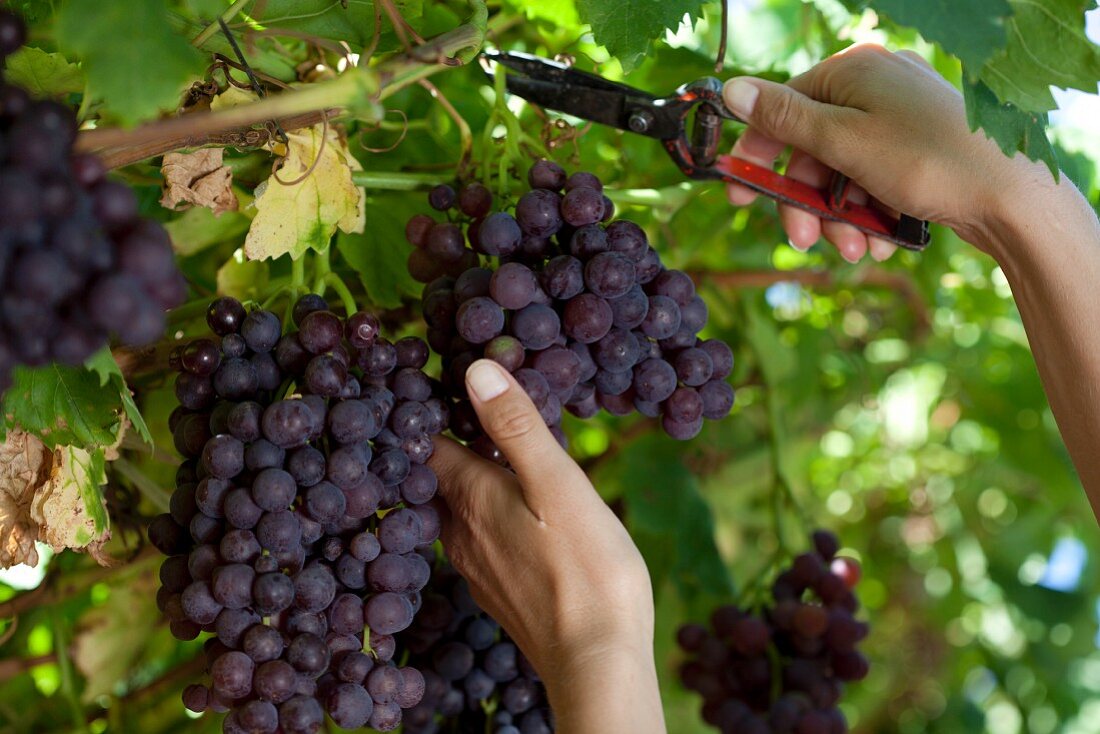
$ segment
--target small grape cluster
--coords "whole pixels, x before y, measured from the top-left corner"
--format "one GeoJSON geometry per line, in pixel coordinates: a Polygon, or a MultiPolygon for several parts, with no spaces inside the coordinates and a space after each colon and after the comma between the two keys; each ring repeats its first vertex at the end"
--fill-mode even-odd
{"type": "Polygon", "coordinates": [[[859,604],[852,590],[859,579],[859,565],[852,559],[835,556],[840,546],[834,534],[819,530],[812,535],[814,550],[795,557],[792,566],[778,575],[772,587],[773,604],[755,612],[728,605],[713,612],[710,630],[699,624],[684,625],[678,632],[679,646],[691,656],[679,671],[684,686],[703,695],[703,719],[721,731],[742,734],[844,734],[849,728],[837,706],[844,682],[862,680],[868,674],[868,662],[855,646],[869,634],[866,623],[853,618],[859,604]]]}
{"type": "Polygon", "coordinates": [[[451,218],[441,223],[423,213],[409,220],[405,235],[414,248],[407,266],[414,277],[425,284],[423,306],[430,346],[444,358],[443,384],[458,401],[452,416],[452,430],[482,454],[500,458],[481,432],[465,394],[464,375],[472,361],[484,357],[495,360],[515,375],[559,440],[565,442],[559,427],[563,409],[587,419],[603,409],[620,417],[635,412],[660,420],[666,433],[681,441],[697,436],[705,419],[720,419],[729,413],[735,393],[726,380],[733,368],[733,354],[725,342],[697,337],[708,321],[708,309],[688,274],[665,268],[640,226],[625,220],[613,221],[614,207],[596,176],[581,172],[568,176],[559,165],[542,159],[529,170],[530,190],[518,200],[513,213],[493,211],[493,196],[482,184],[471,183],[456,193],[450,186],[438,186],[429,193],[429,205],[451,218]],[[497,269],[481,265],[481,255],[498,259],[497,269]]]}
{"type": "Polygon", "coordinates": [[[441,520],[431,503],[438,480],[426,463],[433,450],[431,436],[445,429],[449,416],[438,385],[421,371],[430,356],[426,342],[410,337],[391,343],[380,336],[378,318],[360,311],[342,320],[319,295],[300,298],[291,311],[297,330],[284,334],[279,317],[261,308],[249,312],[234,298],[219,298],[209,308],[206,321],[219,339],[199,338],[172,355],[179,405],[168,421],[182,461],[168,513],[157,517],[149,527],[149,540],[165,554],[157,599],[175,637],[187,641],[206,631],[215,634],[205,642],[211,684],[187,687],[183,701],[190,710],[225,712],[224,732],[259,734],[313,734],[323,725],[325,711],[339,727],[392,730],[424,694],[425,679],[414,667],[395,665],[395,634],[409,627],[422,603],[421,591],[429,581],[441,520]]]}
{"type": "MultiPolygon", "coordinates": [[[[73,154],[78,122],[72,108],[52,101],[33,100],[25,89],[0,81],[0,391],[10,385],[12,369],[18,365],[39,366],[53,361],[77,366],[106,344],[112,332],[125,344],[144,345],[159,339],[165,331],[165,310],[179,305],[186,297],[187,285],[177,268],[169,236],[159,223],[139,216],[137,198],[126,185],[105,179],[106,169],[98,157],[73,154]]],[[[22,46],[27,32],[19,16],[0,8],[0,59],[8,56],[22,46]]]]}
{"type": "Polygon", "coordinates": [[[470,595],[466,581],[448,564],[436,568],[424,596],[423,607],[411,627],[397,636],[399,647],[410,651],[409,663],[423,672],[427,687],[422,701],[406,713],[404,731],[410,734],[433,734],[446,730],[489,732],[493,734],[549,734],[553,731],[552,720],[543,684],[534,669],[499,625],[479,608],[470,595]],[[495,709],[487,726],[486,709],[495,709]]]}

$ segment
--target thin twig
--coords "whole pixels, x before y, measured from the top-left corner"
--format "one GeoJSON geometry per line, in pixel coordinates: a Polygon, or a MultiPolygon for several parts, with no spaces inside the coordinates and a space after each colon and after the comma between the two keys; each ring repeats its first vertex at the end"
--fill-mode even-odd
{"type": "Polygon", "coordinates": [[[460,146],[461,152],[457,168],[459,175],[463,172],[468,164],[472,154],[473,140],[472,132],[469,125],[441,91],[436,86],[426,79],[421,79],[418,83],[428,91],[453,120],[460,134],[460,146]]]}
{"type": "Polygon", "coordinates": [[[57,661],[57,657],[56,653],[49,653],[28,658],[8,658],[0,661],[0,682],[4,682],[21,674],[41,665],[53,663],[57,661]]]}
{"type": "Polygon", "coordinates": [[[715,67],[715,72],[720,74],[723,71],[728,39],[729,17],[729,0],[721,0],[721,6],[720,21],[721,25],[720,32],[720,38],[715,67]]]}
{"type": "Polygon", "coordinates": [[[0,604],[0,618],[10,618],[28,610],[41,606],[55,605],[83,592],[95,584],[121,571],[131,569],[136,564],[161,554],[151,546],[147,546],[127,563],[109,567],[93,567],[75,577],[65,577],[52,584],[48,579],[35,589],[18,595],[0,604]]]}
{"type": "Polygon", "coordinates": [[[238,0],[233,5],[228,8],[213,22],[208,25],[196,38],[192,40],[192,45],[197,48],[205,44],[213,35],[217,33],[220,27],[219,21],[226,24],[254,0],[238,0]]]}
{"type": "Polygon", "coordinates": [[[391,0],[377,0],[389,17],[396,33],[403,46],[410,51],[409,34],[415,40],[417,44],[423,45],[425,42],[408,23],[397,9],[391,0]]]}
{"type": "Polygon", "coordinates": [[[374,16],[374,26],[370,43],[364,49],[359,60],[359,64],[366,65],[371,59],[377,48],[380,41],[381,31],[381,10],[378,4],[374,2],[373,6],[374,16]]]}

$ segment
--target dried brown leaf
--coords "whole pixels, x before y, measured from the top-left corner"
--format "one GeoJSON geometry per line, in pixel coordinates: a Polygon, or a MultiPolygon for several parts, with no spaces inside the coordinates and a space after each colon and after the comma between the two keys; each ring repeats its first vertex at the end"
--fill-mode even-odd
{"type": "Polygon", "coordinates": [[[214,147],[200,149],[190,153],[169,153],[164,156],[161,170],[164,178],[164,187],[160,205],[173,210],[195,206],[210,208],[216,216],[226,211],[237,211],[238,201],[232,189],[232,170],[223,164],[223,148],[214,147]]]}

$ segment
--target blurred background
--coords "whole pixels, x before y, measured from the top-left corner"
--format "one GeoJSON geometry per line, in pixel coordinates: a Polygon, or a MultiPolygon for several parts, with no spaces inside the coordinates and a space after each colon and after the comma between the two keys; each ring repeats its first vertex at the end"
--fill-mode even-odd
{"type": "MultiPolygon", "coordinates": [[[[658,597],[658,656],[670,732],[703,733],[698,697],[678,685],[675,629],[687,620],[705,620],[715,604],[736,600],[790,553],[803,550],[814,527],[834,529],[865,572],[858,590],[873,631],[865,646],[872,663],[869,679],[848,689],[842,708],[855,732],[1040,734],[1100,732],[1100,532],[1059,437],[1004,275],[992,260],[938,227],[929,250],[851,266],[821,244],[802,255],[787,246],[770,202],[733,211],[718,185],[685,183],[658,144],[594,127],[577,133],[512,99],[508,105],[568,168],[595,171],[612,190],[621,215],[643,224],[667,265],[691,271],[711,309],[710,335],[729,339],[737,354],[735,412],[685,446],[663,438],[643,419],[599,419],[568,424],[574,451],[608,501],[621,511],[650,564],[658,597]]],[[[0,732],[220,732],[218,721],[189,719],[178,692],[201,675],[200,644],[174,642],[154,605],[158,556],[141,545],[140,526],[158,511],[122,476],[114,474],[108,497],[116,530],[112,554],[136,553],[135,561],[108,568],[40,546],[40,565],[0,571],[0,732]]],[[[918,50],[957,84],[959,64],[909,30],[892,27],[868,11],[854,15],[836,0],[733,0],[726,75],[747,72],[782,79],[857,41],[918,50]]],[[[494,42],[506,48],[572,56],[579,66],[617,78],[622,70],[585,32],[570,1],[490,3],[516,20],[495,28],[494,42]]],[[[370,249],[379,270],[363,287],[377,306],[394,309],[420,292],[404,272],[403,222],[426,207],[421,193],[368,191],[368,231],[338,244],[370,249]]],[[[414,87],[386,101],[409,116],[407,136],[393,152],[360,155],[367,171],[447,169],[458,159],[460,134],[450,116],[422,89],[414,87]]],[[[719,33],[714,12],[666,36],[627,79],[633,85],[661,94],[712,71],[719,33]]],[[[1097,203],[1096,165],[1100,160],[1100,98],[1061,91],[1051,130],[1063,170],[1097,203]]],[[[494,97],[477,69],[468,67],[437,76],[437,86],[475,132],[487,121],[494,97]]],[[[163,451],[135,463],[170,489],[172,472],[166,417],[172,406],[170,384],[139,384],[141,405],[163,451]]],[[[215,287],[215,270],[240,244],[242,230],[227,226],[211,242],[183,257],[191,279],[215,287]]],[[[364,132],[366,147],[392,145],[392,129],[364,132]]],[[[425,35],[453,20],[440,5],[424,22],[425,35]]],[[[145,178],[147,211],[157,215],[157,180],[145,178]]],[[[1100,11],[1090,12],[1089,33],[1100,43],[1100,11]]],[[[407,333],[423,331],[410,319],[407,333]]]]}

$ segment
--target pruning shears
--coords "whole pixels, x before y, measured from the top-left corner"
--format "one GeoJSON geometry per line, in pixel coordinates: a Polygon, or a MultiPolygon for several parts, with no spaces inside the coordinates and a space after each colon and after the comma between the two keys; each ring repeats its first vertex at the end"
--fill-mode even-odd
{"type": "Polygon", "coordinates": [[[481,61],[488,74],[497,62],[511,71],[506,80],[508,91],[534,104],[581,119],[660,140],[670,156],[688,178],[738,183],[777,201],[812,213],[823,219],[846,223],[865,233],[914,251],[922,251],[929,243],[928,223],[904,214],[897,219],[876,208],[849,202],[850,179],[837,173],[824,191],[746,160],[718,153],[724,120],[741,121],[723,104],[721,80],[709,76],[685,85],[669,96],[661,97],[575,69],[556,61],[518,52],[484,52],[481,61]]]}

